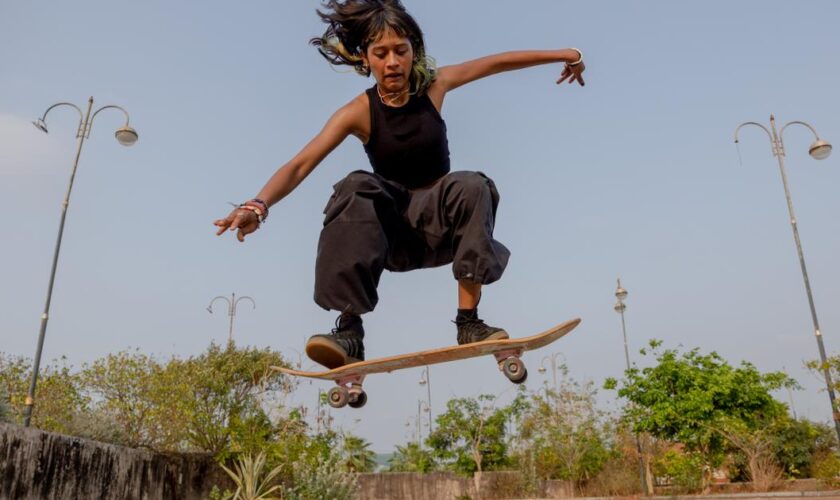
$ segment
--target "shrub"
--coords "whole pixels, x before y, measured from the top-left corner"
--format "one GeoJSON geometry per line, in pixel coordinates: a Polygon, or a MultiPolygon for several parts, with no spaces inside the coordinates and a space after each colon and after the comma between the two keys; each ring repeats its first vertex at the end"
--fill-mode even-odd
{"type": "Polygon", "coordinates": [[[811,469],[813,477],[824,483],[830,487],[835,488],[840,486],[840,479],[837,478],[840,474],[840,458],[837,454],[830,452],[824,451],[816,454],[811,463],[811,469]]]}

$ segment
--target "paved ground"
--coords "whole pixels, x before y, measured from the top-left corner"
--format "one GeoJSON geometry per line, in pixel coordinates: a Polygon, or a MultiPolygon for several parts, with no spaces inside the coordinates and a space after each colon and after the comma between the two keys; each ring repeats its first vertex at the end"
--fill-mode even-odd
{"type": "Polygon", "coordinates": [[[830,491],[796,491],[761,493],[750,493],[728,494],[692,495],[658,496],[644,497],[576,497],[577,500],[615,500],[619,499],[630,500],[712,500],[750,500],[769,499],[773,500],[803,498],[817,498],[820,500],[840,500],[840,490],[834,490],[830,491]]]}

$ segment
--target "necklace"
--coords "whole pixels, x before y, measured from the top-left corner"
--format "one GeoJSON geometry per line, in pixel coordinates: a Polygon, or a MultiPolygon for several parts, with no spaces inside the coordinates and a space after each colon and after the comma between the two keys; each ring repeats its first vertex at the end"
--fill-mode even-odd
{"type": "Polygon", "coordinates": [[[379,85],[376,86],[377,93],[382,103],[387,106],[392,106],[402,95],[407,93],[409,97],[410,96],[416,94],[416,92],[408,92],[408,88],[401,91],[382,94],[379,85]],[[385,102],[387,98],[388,102],[385,102]]]}

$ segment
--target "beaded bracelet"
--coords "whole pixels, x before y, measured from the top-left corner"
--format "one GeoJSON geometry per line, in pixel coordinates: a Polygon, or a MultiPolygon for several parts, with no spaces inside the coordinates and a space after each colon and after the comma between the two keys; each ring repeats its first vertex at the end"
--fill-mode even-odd
{"type": "Polygon", "coordinates": [[[242,204],[237,208],[248,210],[253,212],[257,217],[259,224],[264,223],[265,217],[261,209],[257,207],[250,205],[242,204]]]}
{"type": "Polygon", "coordinates": [[[256,198],[252,199],[245,203],[254,203],[259,204],[265,213],[267,214],[268,210],[268,206],[266,202],[260,199],[256,198]]]}
{"type": "Polygon", "coordinates": [[[260,208],[263,214],[263,219],[266,219],[268,216],[268,212],[269,212],[267,204],[261,199],[254,198],[254,199],[247,201],[242,205],[251,206],[255,206],[258,208],[260,208]]]}

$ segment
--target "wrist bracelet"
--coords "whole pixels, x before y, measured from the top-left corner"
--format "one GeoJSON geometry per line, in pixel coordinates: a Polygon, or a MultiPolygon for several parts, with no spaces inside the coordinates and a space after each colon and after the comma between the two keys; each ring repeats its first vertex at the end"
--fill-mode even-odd
{"type": "Polygon", "coordinates": [[[575,48],[570,48],[570,50],[572,50],[576,51],[579,55],[579,59],[575,62],[568,62],[567,65],[571,66],[575,66],[581,64],[583,61],[583,57],[582,53],[579,49],[575,48]]]}
{"type": "Polygon", "coordinates": [[[243,204],[237,208],[247,210],[253,212],[257,217],[258,223],[263,223],[265,219],[262,210],[257,207],[249,205],[243,204]]]}
{"type": "Polygon", "coordinates": [[[267,214],[268,210],[268,206],[267,203],[263,200],[262,199],[255,198],[250,200],[248,200],[250,201],[245,203],[256,203],[260,205],[267,214]]]}
{"type": "Polygon", "coordinates": [[[263,222],[268,216],[268,208],[265,202],[261,200],[257,199],[252,199],[242,204],[242,206],[252,207],[260,209],[260,213],[262,217],[263,222]]]}

